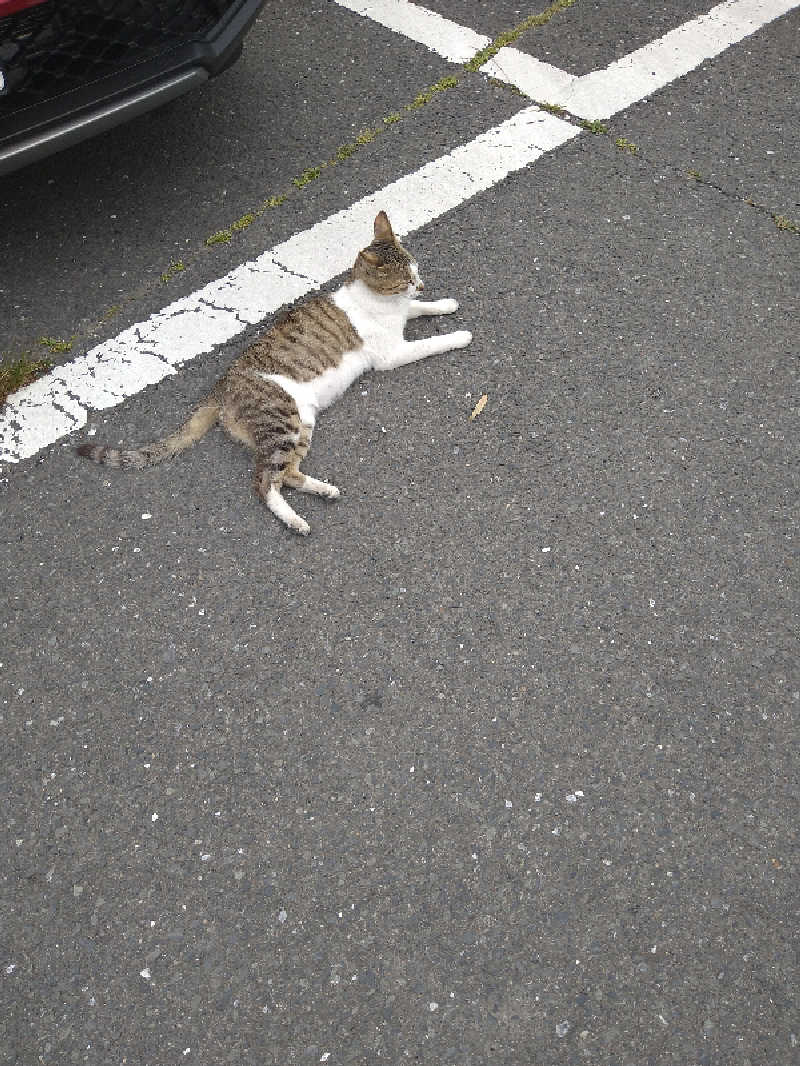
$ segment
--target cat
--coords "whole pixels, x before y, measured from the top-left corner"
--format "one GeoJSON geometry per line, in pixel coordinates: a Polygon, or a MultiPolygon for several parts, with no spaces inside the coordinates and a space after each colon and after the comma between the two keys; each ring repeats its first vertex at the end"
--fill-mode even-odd
{"type": "Polygon", "coordinates": [[[469,345],[473,335],[465,330],[408,342],[402,333],[409,318],[454,313],[460,305],[452,298],[425,303],[413,297],[424,289],[416,261],[397,239],[384,210],[375,217],[373,241],[358,254],[349,279],[334,294],[313,296],[287,312],[234,363],[180,429],[165,438],[136,449],[115,449],[88,444],[78,446],[78,453],[94,461],[114,467],[144,468],[167,460],[195,443],[219,422],[232,437],[256,452],[255,489],[272,513],[298,534],[308,535],[310,527],[284,499],[281,490],[285,486],[333,499],[341,494],[335,485],[307,476],[298,468],[308,452],[318,412],[330,406],[364,371],[389,369],[469,345]]]}

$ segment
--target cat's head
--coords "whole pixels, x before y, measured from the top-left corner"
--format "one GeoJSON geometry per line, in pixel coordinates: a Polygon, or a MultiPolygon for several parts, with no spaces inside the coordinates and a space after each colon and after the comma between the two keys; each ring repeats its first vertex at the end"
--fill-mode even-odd
{"type": "Polygon", "coordinates": [[[352,270],[352,279],[361,281],[374,291],[386,295],[394,294],[412,297],[423,289],[416,262],[408,251],[400,244],[393,231],[386,213],[382,211],[375,217],[373,242],[360,252],[352,270]]]}

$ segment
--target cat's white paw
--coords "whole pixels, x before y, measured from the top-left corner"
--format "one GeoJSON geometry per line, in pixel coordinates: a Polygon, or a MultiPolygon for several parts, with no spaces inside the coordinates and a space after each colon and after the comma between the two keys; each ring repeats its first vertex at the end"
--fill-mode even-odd
{"type": "Polygon", "coordinates": [[[468,346],[474,337],[470,331],[462,330],[449,335],[454,348],[462,348],[468,346]]]}
{"type": "Polygon", "coordinates": [[[306,537],[310,532],[310,526],[305,520],[298,516],[296,516],[297,520],[290,523],[290,527],[296,532],[306,537]]]}
{"type": "Polygon", "coordinates": [[[451,314],[456,312],[459,308],[459,304],[457,300],[450,298],[446,298],[438,301],[439,314],[451,314]]]}
{"type": "Polygon", "coordinates": [[[322,493],[327,499],[332,500],[339,498],[341,494],[337,486],[330,484],[326,484],[326,490],[322,493]]]}

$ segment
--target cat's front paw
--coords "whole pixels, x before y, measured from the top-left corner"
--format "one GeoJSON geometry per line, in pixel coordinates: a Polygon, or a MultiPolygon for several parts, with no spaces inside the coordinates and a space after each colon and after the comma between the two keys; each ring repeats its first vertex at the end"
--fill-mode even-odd
{"type": "Polygon", "coordinates": [[[457,300],[450,298],[446,298],[438,301],[438,310],[440,314],[451,314],[456,312],[459,308],[459,304],[457,300]]]}
{"type": "Polygon", "coordinates": [[[471,332],[465,330],[461,330],[450,335],[450,339],[452,343],[453,348],[462,348],[467,346],[471,343],[473,336],[471,332]]]}

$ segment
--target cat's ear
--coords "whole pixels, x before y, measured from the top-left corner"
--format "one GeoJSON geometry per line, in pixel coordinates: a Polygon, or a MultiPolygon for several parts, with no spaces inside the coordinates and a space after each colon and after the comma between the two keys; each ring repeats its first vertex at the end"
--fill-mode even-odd
{"type": "Polygon", "coordinates": [[[376,217],[374,223],[374,236],[377,241],[391,242],[395,239],[389,219],[385,212],[381,211],[376,217]]]}

